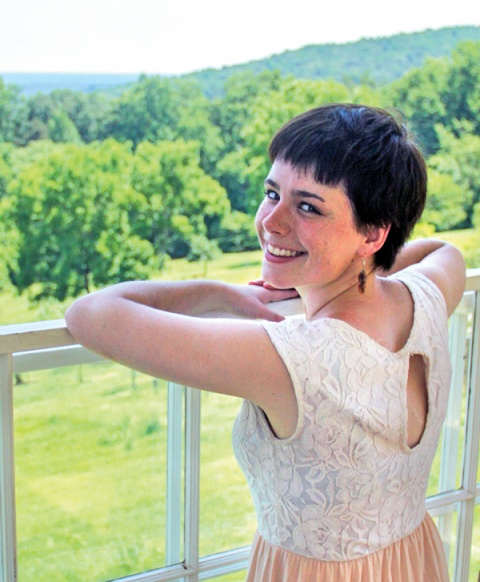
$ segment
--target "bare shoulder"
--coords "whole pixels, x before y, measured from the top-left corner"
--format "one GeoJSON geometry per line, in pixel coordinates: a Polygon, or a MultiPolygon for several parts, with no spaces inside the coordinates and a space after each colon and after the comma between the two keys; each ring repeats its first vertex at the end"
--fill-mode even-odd
{"type": "Polygon", "coordinates": [[[443,241],[435,239],[417,239],[406,244],[399,252],[392,267],[381,275],[386,276],[399,272],[408,267],[421,273],[428,278],[439,288],[445,299],[448,315],[452,314],[462,297],[465,287],[466,272],[464,259],[460,251],[452,245],[443,241]]]}
{"type": "Polygon", "coordinates": [[[445,298],[448,315],[451,315],[457,306],[461,299],[465,289],[466,271],[464,258],[459,250],[451,244],[445,244],[438,249],[424,258],[418,263],[412,266],[413,269],[421,273],[431,280],[439,289],[445,298]]]}

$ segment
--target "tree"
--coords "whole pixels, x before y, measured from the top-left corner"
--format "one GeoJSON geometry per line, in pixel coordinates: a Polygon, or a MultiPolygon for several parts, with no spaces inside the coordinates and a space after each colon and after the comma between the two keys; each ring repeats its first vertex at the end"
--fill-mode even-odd
{"type": "Polygon", "coordinates": [[[15,131],[16,141],[19,145],[25,145],[33,141],[51,139],[55,141],[79,143],[83,141],[89,143],[104,135],[103,130],[106,115],[110,108],[110,100],[99,94],[85,94],[68,90],[54,90],[50,94],[38,93],[28,98],[23,105],[24,114],[21,122],[17,123],[15,131]]]}
{"type": "Polygon", "coordinates": [[[178,102],[180,106],[179,111],[180,115],[177,128],[178,138],[187,141],[196,141],[199,145],[200,167],[208,174],[215,178],[215,168],[224,148],[224,142],[219,128],[212,123],[211,119],[214,106],[203,94],[198,83],[187,79],[180,79],[175,84],[178,102]]]}
{"type": "Polygon", "coordinates": [[[480,136],[472,134],[472,124],[465,122],[458,122],[454,124],[455,134],[440,125],[436,127],[439,137],[440,149],[437,154],[429,158],[429,166],[440,173],[449,175],[455,184],[461,186],[462,190],[461,197],[457,200],[457,204],[461,204],[467,216],[465,227],[472,225],[473,206],[480,201],[480,170],[478,162],[480,158],[480,136]]]}
{"type": "Polygon", "coordinates": [[[180,117],[180,110],[176,92],[173,82],[164,78],[142,76],[139,81],[126,91],[113,103],[109,118],[104,129],[104,138],[109,136],[119,141],[131,141],[135,147],[142,141],[155,142],[161,140],[174,140],[178,135],[178,125],[180,117]]]}
{"type": "Polygon", "coordinates": [[[95,146],[80,146],[66,144],[56,146],[43,156],[34,157],[32,162],[22,166],[17,176],[9,185],[8,196],[11,206],[8,216],[19,228],[17,269],[11,278],[20,291],[30,288],[35,298],[50,296],[60,300],[91,290],[94,286],[127,278],[146,278],[153,255],[153,248],[132,235],[128,219],[129,187],[120,172],[105,171],[101,166],[115,166],[114,157],[131,156],[128,148],[119,144],[113,150],[110,162],[105,160],[106,150],[95,146]]]}
{"type": "Polygon", "coordinates": [[[190,240],[190,249],[186,259],[191,262],[202,261],[203,265],[203,277],[207,277],[208,271],[208,262],[217,257],[220,253],[220,249],[216,241],[210,240],[203,236],[194,234],[190,240]]]}
{"type": "Polygon", "coordinates": [[[448,118],[454,120],[465,120],[471,123],[474,133],[480,134],[480,42],[467,41],[460,44],[452,54],[452,61],[447,76],[445,90],[443,97],[448,118]]]}
{"type": "MultiPolygon", "coordinates": [[[[461,227],[466,222],[467,216],[464,206],[461,201],[465,198],[465,189],[454,181],[451,175],[440,173],[434,170],[429,171],[428,188],[428,195],[425,209],[421,221],[433,225],[436,231],[446,231],[461,227]]],[[[466,197],[470,198],[472,194],[468,193],[466,197]]]]}
{"type": "Polygon", "coordinates": [[[230,213],[225,215],[222,219],[216,235],[216,239],[220,248],[224,252],[236,252],[252,250],[259,250],[259,243],[254,223],[252,216],[234,210],[230,213]]]}
{"type": "Polygon", "coordinates": [[[469,239],[467,245],[462,248],[467,268],[480,268],[480,203],[477,203],[474,208],[473,217],[474,231],[473,229],[472,235],[469,239]]]}
{"type": "Polygon", "coordinates": [[[3,289],[11,285],[10,278],[10,273],[17,269],[17,255],[19,232],[17,226],[8,218],[10,201],[6,198],[0,198],[0,289],[3,289]]]}
{"type": "Polygon", "coordinates": [[[81,140],[87,143],[97,140],[103,135],[103,129],[106,118],[111,108],[111,99],[99,93],[88,93],[86,94],[69,90],[55,90],[50,95],[56,112],[64,112],[75,126],[80,136],[81,140]]]}
{"type": "Polygon", "coordinates": [[[248,192],[249,187],[248,166],[248,154],[246,148],[243,147],[230,152],[218,161],[215,171],[218,180],[227,192],[232,208],[241,212],[247,212],[251,211],[251,207],[248,192]]]}
{"type": "Polygon", "coordinates": [[[67,142],[79,144],[82,140],[77,129],[72,121],[65,112],[59,111],[54,113],[48,123],[48,132],[50,139],[54,142],[67,142]]]}
{"type": "Polygon", "coordinates": [[[14,150],[12,143],[0,143],[0,200],[5,196],[8,183],[9,183],[13,176],[13,171],[11,158],[14,150]]]}
{"type": "Polygon", "coordinates": [[[52,100],[50,95],[41,93],[37,93],[26,100],[25,107],[25,112],[22,122],[17,129],[16,138],[18,144],[24,146],[33,141],[37,141],[48,140],[49,137],[48,124],[55,110],[55,105],[52,100]]]}
{"type": "Polygon", "coordinates": [[[279,90],[282,82],[281,77],[278,71],[269,71],[256,75],[250,71],[245,71],[229,77],[224,85],[225,95],[220,99],[215,100],[212,113],[212,121],[220,130],[225,145],[224,154],[235,150],[243,145],[243,128],[251,120],[251,108],[254,102],[263,97],[268,100],[271,93],[279,90]]]}
{"type": "Polygon", "coordinates": [[[384,99],[386,103],[391,103],[402,112],[421,145],[425,155],[430,155],[436,152],[439,147],[438,137],[435,128],[436,124],[446,124],[448,115],[442,97],[446,89],[448,65],[446,59],[428,59],[423,67],[412,70],[384,90],[384,99]]]}
{"type": "Polygon", "coordinates": [[[162,261],[168,253],[171,256],[185,256],[192,246],[195,236],[201,235],[208,238],[209,231],[229,209],[229,203],[224,189],[200,168],[198,146],[195,142],[186,142],[179,140],[175,142],[142,143],[136,148],[132,178],[132,186],[136,194],[131,213],[131,222],[135,234],[150,242],[162,261]]]}
{"type": "Polygon", "coordinates": [[[12,85],[5,85],[3,80],[0,76],[0,143],[5,142],[17,143],[16,133],[17,127],[21,122],[22,116],[24,112],[23,105],[23,100],[20,94],[20,89],[12,85]]]}

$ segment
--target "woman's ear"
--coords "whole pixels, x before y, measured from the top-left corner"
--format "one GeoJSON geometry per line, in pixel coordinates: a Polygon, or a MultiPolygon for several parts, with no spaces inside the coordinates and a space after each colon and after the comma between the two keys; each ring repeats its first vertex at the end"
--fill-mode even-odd
{"type": "Polygon", "coordinates": [[[374,255],[377,251],[381,249],[384,244],[390,230],[390,225],[383,227],[377,227],[371,226],[367,227],[366,232],[366,238],[363,247],[361,250],[361,254],[368,257],[374,255]]]}

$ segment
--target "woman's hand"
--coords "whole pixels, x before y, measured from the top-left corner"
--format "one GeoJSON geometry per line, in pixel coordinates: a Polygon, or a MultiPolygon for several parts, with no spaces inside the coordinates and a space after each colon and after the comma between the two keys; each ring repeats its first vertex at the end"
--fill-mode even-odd
{"type": "MultiPolygon", "coordinates": [[[[262,279],[254,279],[256,280],[249,281],[248,285],[258,286],[271,290],[279,290],[279,289],[266,282],[262,279]]],[[[289,291],[295,291],[297,297],[298,297],[298,293],[292,288],[293,289],[289,289],[289,291]]]]}
{"type": "Polygon", "coordinates": [[[295,289],[284,290],[275,288],[265,283],[261,280],[251,281],[248,285],[234,285],[228,286],[230,297],[228,304],[227,312],[237,316],[252,319],[263,319],[273,321],[281,321],[285,318],[267,307],[268,304],[298,297],[298,294],[295,289]]]}

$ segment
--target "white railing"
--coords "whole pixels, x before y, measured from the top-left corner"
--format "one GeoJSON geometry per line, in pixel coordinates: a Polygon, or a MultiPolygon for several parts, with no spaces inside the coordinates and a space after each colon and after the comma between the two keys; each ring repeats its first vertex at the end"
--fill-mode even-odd
{"type": "MultiPolygon", "coordinates": [[[[451,399],[442,438],[439,494],[428,498],[427,507],[437,521],[447,552],[451,557],[454,582],[467,582],[470,558],[475,502],[480,493],[480,486],[477,482],[477,468],[480,419],[480,269],[469,271],[465,295],[450,324],[450,348],[453,366],[451,399]],[[465,391],[467,395],[461,486],[456,485],[462,398],[465,391]],[[451,515],[456,511],[457,537],[452,551],[449,545],[454,522],[451,515]]],[[[172,580],[198,581],[244,569],[248,561],[249,548],[245,547],[205,557],[199,557],[200,393],[193,389],[168,385],[167,505],[166,567],[123,578],[129,582],[152,582],[172,580]],[[180,451],[183,441],[185,448],[185,474],[183,478],[180,451]],[[182,522],[181,499],[184,509],[182,522]]],[[[13,582],[17,581],[16,536],[15,471],[13,429],[13,380],[16,373],[96,362],[99,357],[77,345],[67,331],[63,320],[0,327],[0,545],[0,582],[13,582]]],[[[277,310],[286,309],[291,313],[298,311],[298,301],[282,304],[277,310]]]]}

